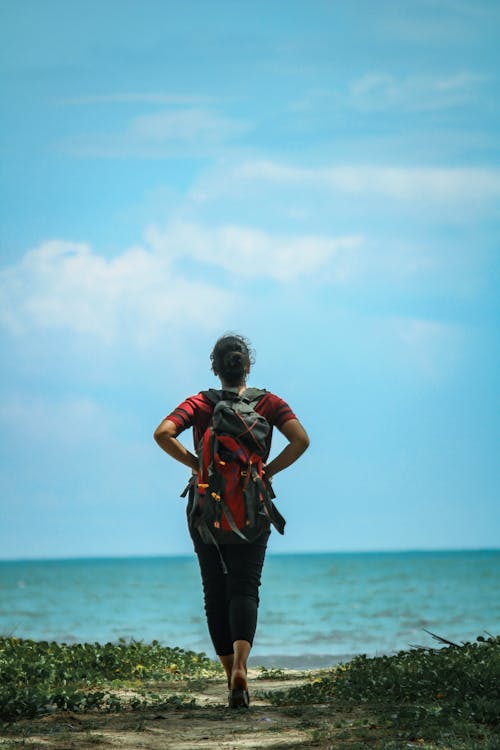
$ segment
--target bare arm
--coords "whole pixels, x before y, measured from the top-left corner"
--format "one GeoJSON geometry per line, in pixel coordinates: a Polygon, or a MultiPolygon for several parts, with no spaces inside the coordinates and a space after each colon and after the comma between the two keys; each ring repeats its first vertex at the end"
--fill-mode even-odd
{"type": "Polygon", "coordinates": [[[271,478],[277,473],[287,468],[301,456],[309,446],[309,438],[305,430],[301,424],[297,419],[291,419],[284,423],[280,430],[290,443],[266,466],[265,471],[267,478],[271,478]]]}
{"type": "Polygon", "coordinates": [[[184,447],[176,438],[177,426],[171,420],[165,419],[159,424],[154,433],[154,438],[158,445],[170,456],[181,463],[189,467],[192,471],[196,472],[198,468],[198,458],[184,447]]]}

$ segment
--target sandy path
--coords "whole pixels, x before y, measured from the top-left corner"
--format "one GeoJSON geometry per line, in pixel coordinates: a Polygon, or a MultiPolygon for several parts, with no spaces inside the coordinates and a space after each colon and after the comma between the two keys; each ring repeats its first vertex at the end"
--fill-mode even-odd
{"type": "Polygon", "coordinates": [[[257,695],[260,691],[280,690],[307,682],[307,673],[291,675],[285,680],[268,680],[256,679],[258,672],[250,672],[249,687],[251,695],[251,709],[247,711],[227,709],[227,688],[222,680],[210,683],[204,691],[190,693],[196,700],[196,706],[192,708],[170,706],[115,714],[96,713],[77,714],[60,712],[31,721],[19,722],[0,739],[0,749],[13,750],[18,747],[45,750],[88,750],[98,748],[133,750],[235,750],[308,748],[318,747],[312,744],[311,731],[326,709],[319,706],[306,706],[295,708],[274,707],[264,698],[257,695]]]}

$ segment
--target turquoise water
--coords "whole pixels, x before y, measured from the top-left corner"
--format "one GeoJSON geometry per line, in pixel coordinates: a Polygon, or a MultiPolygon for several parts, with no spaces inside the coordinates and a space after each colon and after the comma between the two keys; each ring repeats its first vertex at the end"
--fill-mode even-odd
{"type": "MultiPolygon", "coordinates": [[[[331,664],[360,652],[372,655],[406,649],[411,644],[430,645],[434,643],[424,628],[456,641],[474,640],[481,632],[500,633],[500,551],[324,554],[268,556],[264,570],[258,631],[252,661],[267,665],[304,667],[331,664]]],[[[206,630],[197,562],[193,557],[0,562],[0,635],[71,642],[82,641],[115,641],[120,638],[150,641],[157,638],[161,643],[213,654],[206,630]]]]}

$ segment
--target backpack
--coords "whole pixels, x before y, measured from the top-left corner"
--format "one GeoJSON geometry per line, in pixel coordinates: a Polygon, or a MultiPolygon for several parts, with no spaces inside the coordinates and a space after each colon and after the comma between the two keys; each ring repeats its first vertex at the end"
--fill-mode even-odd
{"type": "Polygon", "coordinates": [[[267,391],[249,388],[240,395],[227,391],[210,390],[201,392],[214,406],[210,422],[197,448],[199,463],[198,475],[193,477],[181,496],[185,497],[189,491],[188,520],[191,529],[197,529],[203,542],[217,545],[221,543],[251,542],[272,523],[280,533],[284,533],[285,521],[272,501],[275,496],[270,482],[266,480],[263,468],[263,458],[267,451],[267,440],[271,427],[265,418],[253,408],[267,391]]]}

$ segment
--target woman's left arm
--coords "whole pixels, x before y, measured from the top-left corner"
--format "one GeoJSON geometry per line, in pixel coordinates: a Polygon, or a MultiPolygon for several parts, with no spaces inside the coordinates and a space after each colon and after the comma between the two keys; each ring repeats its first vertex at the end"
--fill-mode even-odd
{"type": "Polygon", "coordinates": [[[198,469],[198,458],[184,447],[176,437],[178,427],[172,420],[164,419],[158,426],[154,433],[154,438],[158,445],[171,457],[188,467],[195,473],[198,469]]]}

